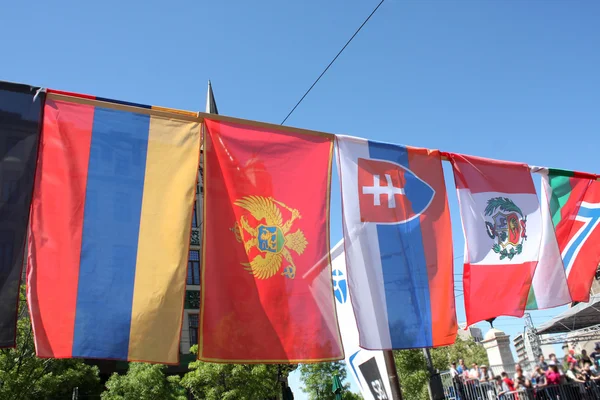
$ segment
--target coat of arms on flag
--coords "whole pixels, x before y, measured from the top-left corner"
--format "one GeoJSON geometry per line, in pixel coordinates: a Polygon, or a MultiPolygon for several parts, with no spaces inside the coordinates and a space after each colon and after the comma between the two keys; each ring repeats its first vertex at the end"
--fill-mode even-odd
{"type": "Polygon", "coordinates": [[[238,200],[234,204],[248,211],[256,222],[251,225],[245,215],[241,216],[232,229],[238,242],[243,242],[246,253],[250,259],[250,263],[241,263],[247,270],[259,279],[267,279],[275,275],[284,263],[289,264],[283,268],[283,275],[291,279],[295,279],[296,269],[290,250],[294,251],[297,255],[302,255],[308,243],[301,229],[297,229],[294,233],[290,231],[295,220],[302,217],[300,212],[287,206],[283,203],[270,197],[256,196],[247,196],[238,200]],[[292,216],[284,224],[281,209],[287,210],[292,216]],[[264,219],[265,225],[261,223],[264,219]]]}
{"type": "Polygon", "coordinates": [[[362,222],[393,223],[404,223],[417,217],[427,209],[436,192],[424,181],[407,168],[401,165],[385,160],[358,158],[358,172],[359,200],[360,214],[362,222]],[[400,200],[405,197],[407,201],[400,200]],[[382,203],[382,197],[384,197],[384,203],[382,203]]]}
{"type": "Polygon", "coordinates": [[[484,212],[486,216],[491,216],[492,222],[488,221],[485,222],[487,233],[491,239],[497,240],[492,247],[493,251],[499,254],[501,260],[507,258],[511,260],[517,255],[522,253],[524,241],[526,240],[526,216],[524,216],[522,211],[509,197],[495,197],[488,200],[484,212]]]}

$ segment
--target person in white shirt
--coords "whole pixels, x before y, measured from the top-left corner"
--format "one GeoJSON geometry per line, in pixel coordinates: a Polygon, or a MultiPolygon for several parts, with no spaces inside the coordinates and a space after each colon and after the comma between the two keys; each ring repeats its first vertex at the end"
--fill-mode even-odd
{"type": "Polygon", "coordinates": [[[485,365],[480,366],[480,376],[479,378],[481,382],[490,382],[494,380],[494,377],[492,372],[487,369],[489,368],[485,365]]]}
{"type": "Polygon", "coordinates": [[[453,361],[451,364],[450,369],[450,374],[452,379],[457,379],[460,374],[459,373],[457,370],[456,366],[456,362],[453,361]]]}
{"type": "Polygon", "coordinates": [[[475,379],[479,380],[480,378],[480,370],[477,364],[473,362],[472,367],[469,371],[469,379],[475,379]]]}
{"type": "Polygon", "coordinates": [[[518,379],[516,378],[524,376],[527,379],[529,379],[529,374],[523,371],[523,370],[520,364],[516,364],[515,369],[514,380],[518,379]]]}

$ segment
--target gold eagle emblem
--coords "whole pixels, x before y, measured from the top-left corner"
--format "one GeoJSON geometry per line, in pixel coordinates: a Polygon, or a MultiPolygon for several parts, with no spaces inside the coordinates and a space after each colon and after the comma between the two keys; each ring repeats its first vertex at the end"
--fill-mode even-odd
{"type": "Polygon", "coordinates": [[[250,263],[240,263],[253,275],[259,279],[267,279],[273,276],[278,272],[285,260],[288,264],[281,274],[291,279],[295,279],[296,269],[290,249],[299,255],[303,253],[308,243],[302,231],[298,229],[294,233],[289,233],[295,220],[301,218],[300,212],[287,206],[271,197],[255,196],[247,196],[235,201],[234,205],[246,209],[257,222],[251,225],[244,214],[231,229],[234,233],[237,241],[243,244],[250,263]],[[291,218],[284,223],[280,207],[291,213],[291,218]]]}

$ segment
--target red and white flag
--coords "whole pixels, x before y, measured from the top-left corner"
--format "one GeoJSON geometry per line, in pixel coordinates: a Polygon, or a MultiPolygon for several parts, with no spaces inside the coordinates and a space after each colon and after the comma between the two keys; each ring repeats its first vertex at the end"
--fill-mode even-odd
{"type": "Polygon", "coordinates": [[[526,164],[499,161],[456,154],[448,154],[453,166],[465,238],[464,274],[463,279],[467,325],[503,315],[519,317],[523,316],[536,269],[549,280],[536,285],[537,308],[549,308],[570,302],[570,297],[558,246],[550,217],[542,213],[529,168],[526,164]]]}

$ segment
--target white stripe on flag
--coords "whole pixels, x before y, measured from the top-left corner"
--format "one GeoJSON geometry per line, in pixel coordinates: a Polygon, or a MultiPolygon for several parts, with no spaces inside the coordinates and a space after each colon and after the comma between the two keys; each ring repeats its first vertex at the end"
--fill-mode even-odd
{"type": "Polygon", "coordinates": [[[360,338],[360,342],[363,347],[372,349],[383,348],[391,348],[391,341],[388,320],[387,309],[377,230],[376,224],[362,223],[360,217],[360,211],[358,193],[358,158],[369,159],[368,141],[360,139],[338,136],[337,140],[343,204],[344,233],[349,287],[352,294],[354,307],[360,338]]]}
{"type": "Polygon", "coordinates": [[[569,303],[571,299],[566,276],[551,217],[548,206],[551,192],[548,192],[549,188],[547,184],[547,175],[542,174],[542,203],[541,207],[542,223],[542,236],[539,261],[533,278],[532,285],[537,305],[537,309],[542,309],[554,307],[569,303]]]}

